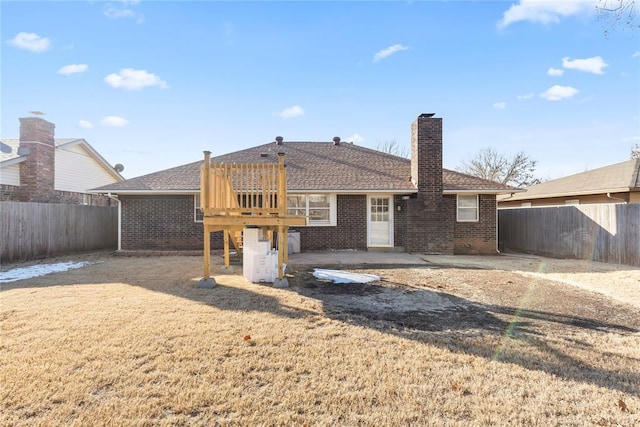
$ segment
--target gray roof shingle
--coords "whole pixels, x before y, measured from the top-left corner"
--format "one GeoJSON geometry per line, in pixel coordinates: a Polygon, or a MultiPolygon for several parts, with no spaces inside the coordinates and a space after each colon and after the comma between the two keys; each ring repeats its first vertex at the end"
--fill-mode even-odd
{"type": "MultiPolygon", "coordinates": [[[[288,191],[382,192],[411,193],[417,190],[411,179],[411,160],[349,143],[334,144],[330,142],[285,142],[281,145],[269,143],[211,158],[214,163],[278,163],[278,152],[284,152],[287,170],[288,191]]],[[[203,161],[199,161],[153,173],[95,189],[101,192],[198,192],[200,185],[200,168],[203,161]]],[[[491,192],[507,192],[511,187],[452,171],[443,170],[444,191],[468,191],[479,190],[491,192]]]]}
{"type": "Polygon", "coordinates": [[[632,159],[627,161],[591,170],[531,186],[526,191],[502,200],[510,201],[579,195],[599,194],[610,192],[640,191],[640,159],[632,159]]]}

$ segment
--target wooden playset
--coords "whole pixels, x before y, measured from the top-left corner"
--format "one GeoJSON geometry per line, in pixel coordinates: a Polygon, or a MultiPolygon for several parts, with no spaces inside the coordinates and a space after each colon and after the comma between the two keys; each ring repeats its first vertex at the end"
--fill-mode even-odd
{"type": "Polygon", "coordinates": [[[288,261],[288,227],[293,226],[306,226],[307,217],[287,214],[287,185],[284,153],[278,153],[278,163],[258,164],[237,164],[211,163],[210,152],[205,151],[203,165],[201,171],[201,185],[200,202],[203,215],[204,241],[204,274],[199,287],[214,287],[215,282],[210,273],[210,237],[212,232],[223,231],[224,255],[224,269],[230,271],[230,241],[235,248],[238,254],[242,254],[242,230],[249,226],[259,227],[265,236],[272,240],[274,230],[277,234],[278,266],[277,278],[274,282],[274,286],[287,286],[287,281],[284,275],[283,267],[288,261]]]}

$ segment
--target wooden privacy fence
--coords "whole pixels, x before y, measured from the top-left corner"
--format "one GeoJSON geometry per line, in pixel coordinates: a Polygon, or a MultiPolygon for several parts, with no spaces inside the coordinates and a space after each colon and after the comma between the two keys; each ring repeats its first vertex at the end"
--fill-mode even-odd
{"type": "Polygon", "coordinates": [[[118,228],[117,208],[113,207],[17,202],[2,201],[0,205],[0,261],[22,260],[100,249],[117,248],[117,232],[118,228]]]}
{"type": "Polygon", "coordinates": [[[593,204],[589,205],[533,208],[499,209],[498,216],[499,240],[506,248],[555,257],[581,259],[612,263],[640,266],[640,204],[593,204]]]}

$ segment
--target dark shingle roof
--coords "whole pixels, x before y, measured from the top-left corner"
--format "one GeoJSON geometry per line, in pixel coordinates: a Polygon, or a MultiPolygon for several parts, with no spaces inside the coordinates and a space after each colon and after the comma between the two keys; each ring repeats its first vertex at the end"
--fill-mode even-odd
{"type": "Polygon", "coordinates": [[[632,159],[627,161],[568,176],[534,185],[528,188],[526,192],[520,193],[508,198],[502,200],[509,201],[580,195],[599,194],[610,192],[640,191],[640,159],[632,159]]]}
{"type": "MultiPolygon", "coordinates": [[[[413,193],[417,190],[411,179],[411,161],[407,159],[364,147],[348,143],[334,144],[330,142],[285,142],[281,145],[270,143],[211,158],[214,163],[278,163],[278,152],[284,152],[289,191],[321,191],[354,192],[385,191],[397,193],[413,193]]],[[[201,161],[184,165],[138,177],[95,189],[99,191],[122,192],[198,192],[199,185],[201,161]]],[[[444,191],[469,191],[478,190],[494,192],[504,192],[511,188],[498,183],[447,170],[443,170],[444,191]]]]}

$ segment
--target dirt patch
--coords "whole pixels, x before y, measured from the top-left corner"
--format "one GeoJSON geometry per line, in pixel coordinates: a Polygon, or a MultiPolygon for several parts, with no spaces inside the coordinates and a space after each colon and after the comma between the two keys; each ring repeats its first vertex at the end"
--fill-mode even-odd
{"type": "Polygon", "coordinates": [[[302,269],[290,280],[304,295],[321,300],[326,310],[370,319],[391,322],[396,326],[426,331],[443,330],[468,331],[505,328],[513,316],[527,319],[526,326],[531,328],[554,323],[565,327],[571,325],[596,329],[618,329],[632,332],[640,328],[640,321],[637,310],[628,305],[618,303],[605,296],[551,280],[528,277],[520,273],[469,267],[433,266],[386,266],[373,269],[370,265],[324,266],[346,269],[353,272],[380,275],[382,281],[365,284],[336,284],[315,279],[312,274],[312,269],[302,269]]]}

